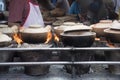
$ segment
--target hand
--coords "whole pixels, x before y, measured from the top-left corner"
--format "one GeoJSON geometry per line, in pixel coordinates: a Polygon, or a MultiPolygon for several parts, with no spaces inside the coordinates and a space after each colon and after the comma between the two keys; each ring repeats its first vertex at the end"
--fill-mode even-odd
{"type": "Polygon", "coordinates": [[[11,28],[13,32],[13,33],[17,33],[18,31],[18,26],[14,25],[11,27],[11,28]]]}
{"type": "Polygon", "coordinates": [[[49,33],[52,29],[53,28],[49,25],[48,25],[44,28],[48,30],[49,33]]]}

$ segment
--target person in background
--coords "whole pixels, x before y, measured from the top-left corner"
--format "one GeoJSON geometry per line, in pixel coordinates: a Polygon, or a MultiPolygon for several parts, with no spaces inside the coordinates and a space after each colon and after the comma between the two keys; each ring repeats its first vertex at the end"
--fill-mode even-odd
{"type": "Polygon", "coordinates": [[[6,10],[7,12],[9,8],[9,4],[11,0],[6,0],[6,10]]]}
{"type": "Polygon", "coordinates": [[[69,12],[71,14],[77,14],[79,17],[80,21],[84,22],[84,21],[88,20],[92,23],[96,23],[97,22],[101,19],[106,18],[107,14],[107,12],[105,8],[105,6],[103,2],[103,0],[74,0],[76,1],[72,3],[74,4],[72,4],[69,12]]]}
{"type": "Polygon", "coordinates": [[[39,6],[40,4],[40,9],[43,10],[51,10],[55,8],[54,4],[50,2],[52,1],[49,0],[38,0],[39,6]]]}
{"type": "Polygon", "coordinates": [[[11,0],[10,3],[9,10],[8,25],[10,26],[17,25],[18,26],[29,27],[29,25],[34,25],[32,24],[40,25],[44,26],[43,18],[42,17],[39,7],[37,0],[11,0]]]}
{"type": "MultiPolygon", "coordinates": [[[[104,15],[101,13],[101,9],[103,10],[104,8],[103,7],[104,6],[103,0],[93,0],[93,2],[89,5],[89,11],[93,14],[89,16],[91,18],[91,22],[96,23],[96,22],[99,22],[100,19],[105,18],[107,17],[107,13],[105,13],[106,14],[106,16],[102,17],[104,15]],[[101,18],[102,17],[102,18],[101,18]]],[[[104,10],[105,11],[105,10],[104,10]]]]}
{"type": "Polygon", "coordinates": [[[116,3],[115,6],[116,4],[115,9],[116,14],[117,12],[118,18],[119,20],[120,18],[120,0],[116,0],[116,2],[115,1],[115,0],[114,1],[114,3],[116,3]]]}
{"type": "Polygon", "coordinates": [[[54,4],[55,8],[59,8],[64,9],[67,14],[69,11],[70,6],[68,0],[51,0],[51,4],[52,2],[54,4]]]}
{"type": "Polygon", "coordinates": [[[74,1],[71,5],[69,12],[69,14],[79,14],[81,12],[81,8],[79,4],[76,0],[74,0],[74,1]]]}
{"type": "Polygon", "coordinates": [[[118,15],[115,11],[117,3],[117,0],[104,0],[105,6],[108,12],[108,19],[109,19],[113,20],[118,19],[118,15]]]}
{"type": "Polygon", "coordinates": [[[74,1],[75,0],[68,0],[70,7],[71,5],[74,1]]]}
{"type": "Polygon", "coordinates": [[[69,10],[69,14],[76,14],[78,18],[79,21],[82,22],[86,21],[87,19],[88,8],[90,4],[91,2],[92,4],[92,0],[86,0],[88,1],[84,0],[74,0],[74,1],[71,5],[70,9],[69,10]]]}

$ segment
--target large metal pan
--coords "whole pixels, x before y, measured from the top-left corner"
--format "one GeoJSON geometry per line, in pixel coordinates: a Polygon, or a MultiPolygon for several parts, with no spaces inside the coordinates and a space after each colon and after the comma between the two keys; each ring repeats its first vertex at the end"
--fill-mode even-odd
{"type": "Polygon", "coordinates": [[[69,46],[80,47],[90,47],[93,43],[95,39],[96,33],[88,31],[81,31],[77,30],[73,30],[71,31],[67,31],[63,33],[60,34],[61,38],[62,41],[65,46],[69,46]]]}
{"type": "Polygon", "coordinates": [[[27,28],[20,31],[21,33],[21,37],[24,42],[29,43],[44,43],[46,41],[47,37],[47,35],[49,31],[47,28],[41,28],[43,27],[39,28],[27,28]]]}
{"type": "Polygon", "coordinates": [[[118,30],[106,29],[104,31],[107,41],[108,40],[113,43],[120,43],[120,31],[118,30]]]}

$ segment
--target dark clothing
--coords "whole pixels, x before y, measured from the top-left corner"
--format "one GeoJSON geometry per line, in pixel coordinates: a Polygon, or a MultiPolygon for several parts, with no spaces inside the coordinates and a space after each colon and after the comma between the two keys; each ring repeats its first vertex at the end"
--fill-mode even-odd
{"type": "MultiPolygon", "coordinates": [[[[13,23],[17,22],[21,24],[22,25],[23,25],[26,19],[29,12],[30,7],[29,6],[28,2],[29,0],[11,0],[10,2],[9,11],[9,15],[8,22],[12,22],[13,23]]],[[[29,1],[35,4],[38,4],[36,0],[31,0],[29,1]]]]}

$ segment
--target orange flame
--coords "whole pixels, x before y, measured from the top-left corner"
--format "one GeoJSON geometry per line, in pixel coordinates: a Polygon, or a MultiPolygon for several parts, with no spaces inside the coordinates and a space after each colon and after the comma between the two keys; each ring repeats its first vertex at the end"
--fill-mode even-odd
{"type": "Polygon", "coordinates": [[[54,40],[58,42],[59,42],[59,38],[55,33],[54,35],[54,40]]]}
{"type": "Polygon", "coordinates": [[[50,32],[48,32],[47,36],[47,40],[45,42],[46,45],[51,39],[52,41],[52,33],[50,32]]]}
{"type": "Polygon", "coordinates": [[[100,41],[100,38],[95,38],[95,41],[100,41]]]}
{"type": "Polygon", "coordinates": [[[13,36],[14,40],[19,44],[23,43],[23,42],[20,37],[19,37],[17,33],[16,32],[13,36]]]}
{"type": "Polygon", "coordinates": [[[109,47],[114,48],[115,46],[111,43],[107,43],[107,44],[109,47]]]}
{"type": "Polygon", "coordinates": [[[110,43],[112,42],[108,40],[107,45],[110,47],[114,48],[115,47],[113,43],[110,43]]]}

